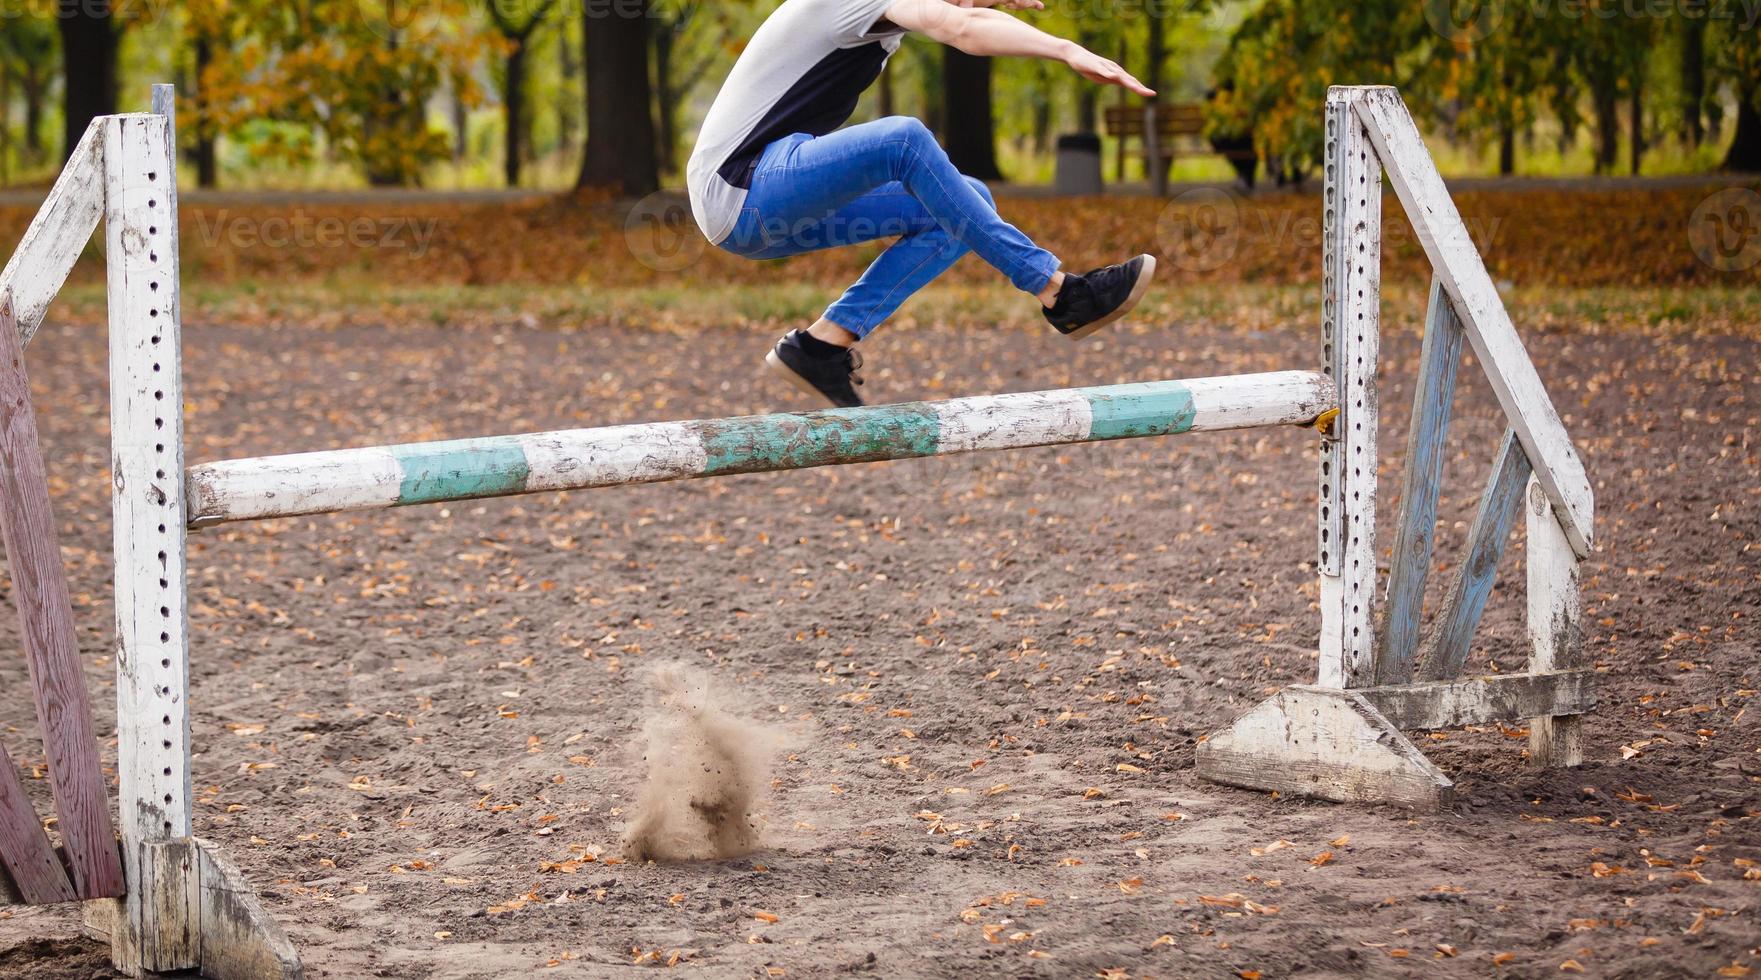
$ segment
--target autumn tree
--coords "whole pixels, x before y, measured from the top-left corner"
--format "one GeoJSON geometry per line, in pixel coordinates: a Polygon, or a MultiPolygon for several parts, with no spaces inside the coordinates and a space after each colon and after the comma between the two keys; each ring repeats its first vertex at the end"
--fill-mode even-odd
{"type": "Polygon", "coordinates": [[[724,55],[733,35],[728,5],[723,4],[710,8],[689,4],[670,11],[658,11],[651,20],[654,51],[654,67],[658,160],[661,173],[674,174],[678,172],[677,153],[680,141],[679,111],[724,55]]]}
{"type": "Polygon", "coordinates": [[[488,0],[485,4],[489,17],[500,37],[502,58],[501,89],[505,121],[504,154],[504,181],[510,188],[519,186],[521,167],[529,139],[525,107],[527,68],[531,40],[555,8],[555,0],[540,0],[522,20],[512,8],[520,5],[510,0],[488,0]]]}
{"type": "Polygon", "coordinates": [[[45,18],[27,15],[0,18],[0,81],[7,93],[5,109],[10,111],[11,93],[16,90],[24,105],[21,161],[27,165],[41,164],[46,158],[43,130],[49,104],[51,84],[55,76],[57,45],[56,31],[45,18]]]}
{"type": "Polygon", "coordinates": [[[1754,173],[1761,172],[1761,24],[1739,4],[1724,2],[1713,5],[1715,17],[1712,27],[1710,67],[1712,77],[1729,87],[1736,100],[1736,124],[1731,145],[1723,162],[1723,168],[1732,171],[1754,173]]]}
{"type": "Polygon", "coordinates": [[[1550,35],[1558,21],[1535,16],[1529,4],[1512,4],[1503,8],[1501,22],[1484,34],[1466,27],[1447,38],[1453,58],[1440,86],[1440,102],[1457,109],[1456,130],[1465,134],[1485,134],[1496,142],[1498,153],[1498,170],[1501,175],[1513,175],[1518,134],[1532,127],[1538,117],[1549,67],[1548,51],[1557,38],[1550,35]]]}
{"type": "Polygon", "coordinates": [[[950,160],[963,174],[983,180],[999,180],[1003,177],[995,156],[996,128],[992,89],[993,61],[989,58],[970,55],[951,46],[944,46],[942,65],[942,138],[950,160]]]}
{"type": "Polygon", "coordinates": [[[609,0],[603,3],[582,3],[587,137],[576,188],[610,188],[623,196],[641,196],[654,192],[659,185],[649,60],[651,6],[649,0],[609,0]]]}
{"type": "Polygon", "coordinates": [[[94,117],[116,113],[118,104],[117,60],[122,21],[114,13],[109,0],[57,0],[57,18],[63,58],[64,100],[63,160],[70,156],[94,117]]]}
{"type": "Polygon", "coordinates": [[[1643,100],[1645,92],[1645,73],[1658,22],[1654,17],[1635,15],[1623,7],[1624,0],[1588,0],[1581,16],[1563,20],[1571,28],[1558,36],[1563,49],[1571,52],[1574,66],[1589,93],[1596,133],[1594,158],[1597,173],[1611,172],[1617,165],[1620,152],[1620,109],[1625,101],[1631,124],[1631,171],[1637,174],[1643,151],[1643,100]]]}

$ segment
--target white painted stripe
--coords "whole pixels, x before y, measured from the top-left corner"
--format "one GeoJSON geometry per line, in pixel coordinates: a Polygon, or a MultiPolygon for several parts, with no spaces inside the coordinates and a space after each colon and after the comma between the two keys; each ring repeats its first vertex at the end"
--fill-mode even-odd
{"type": "Polygon", "coordinates": [[[222,474],[200,467],[191,470],[188,493],[194,515],[223,512],[228,520],[255,520],[269,517],[391,507],[398,504],[403,477],[402,469],[388,447],[369,450],[324,452],[246,459],[228,462],[222,474]]]}
{"type": "Polygon", "coordinates": [[[1198,379],[1184,383],[1191,396],[1195,416],[1193,431],[1201,431],[1305,423],[1336,406],[1333,386],[1328,379],[1313,372],[1289,371],[1237,377],[1198,379]]]}
{"type": "Polygon", "coordinates": [[[526,489],[534,491],[588,488],[679,479],[701,474],[707,465],[707,453],[698,432],[689,424],[676,422],[545,433],[517,437],[530,469],[526,489]]]}
{"type": "Polygon", "coordinates": [[[935,404],[940,423],[939,447],[942,453],[953,453],[1014,448],[1085,440],[1090,433],[1091,409],[1089,400],[1078,389],[1046,392],[975,397],[935,404]]]}

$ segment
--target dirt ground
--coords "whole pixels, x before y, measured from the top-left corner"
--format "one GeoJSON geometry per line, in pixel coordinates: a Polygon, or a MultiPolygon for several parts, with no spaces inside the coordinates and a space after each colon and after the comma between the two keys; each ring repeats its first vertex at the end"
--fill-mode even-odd
{"type": "MultiPolygon", "coordinates": [[[[1626,333],[1529,334],[1527,341],[1589,463],[1599,498],[1601,548],[1584,577],[1590,655],[1605,676],[1582,770],[1541,774],[1525,768],[1521,726],[1421,735],[1422,746],[1458,780],[1459,808],[1439,816],[1275,798],[1199,782],[1191,769],[1195,743],[1280,686],[1314,679],[1314,434],[1255,431],[524,498],[210,530],[191,537],[197,825],[245,868],[317,977],[607,976],[670,966],[711,976],[874,977],[1744,976],[1761,957],[1761,573],[1757,342],[1626,333]],[[699,668],[738,714],[775,735],[757,853],[728,861],[646,866],[617,860],[619,837],[641,788],[645,677],[663,663],[699,668]]],[[[766,335],[728,329],[662,333],[627,327],[249,329],[193,324],[186,334],[191,461],[358,444],[740,413],[797,406],[756,379],[766,335]]],[[[1256,331],[1200,320],[1157,324],[1077,347],[1034,332],[901,328],[870,343],[870,397],[886,400],[1306,367],[1316,359],[1311,321],[1256,331]]],[[[103,332],[52,324],[29,352],[101,728],[112,710],[103,332]]],[[[1503,424],[1471,364],[1457,411],[1433,600],[1454,561],[1503,424]]],[[[109,976],[66,909],[0,911],[0,975],[109,976]]],[[[1385,346],[1384,521],[1395,498],[1418,345],[1415,311],[1392,311],[1385,346]]],[[[1474,655],[1482,670],[1521,669],[1521,536],[1512,544],[1474,655]]],[[[27,699],[9,698],[0,720],[15,758],[37,759],[27,699]]],[[[0,682],[19,691],[25,667],[6,657],[0,682]]]]}

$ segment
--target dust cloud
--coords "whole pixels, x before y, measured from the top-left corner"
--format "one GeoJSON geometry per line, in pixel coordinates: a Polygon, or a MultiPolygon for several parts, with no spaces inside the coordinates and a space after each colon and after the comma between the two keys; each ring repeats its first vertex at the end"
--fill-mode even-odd
{"type": "Polygon", "coordinates": [[[622,841],[623,853],[629,860],[667,862],[734,858],[753,851],[760,843],[756,811],[768,778],[770,761],[781,745],[780,732],[730,714],[704,672],[682,666],[657,667],[651,676],[651,702],[642,737],[648,777],[622,841]]]}

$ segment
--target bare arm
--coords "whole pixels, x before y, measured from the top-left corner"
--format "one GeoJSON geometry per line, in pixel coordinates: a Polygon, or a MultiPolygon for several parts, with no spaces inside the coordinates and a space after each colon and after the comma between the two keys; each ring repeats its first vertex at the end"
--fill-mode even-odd
{"type": "Polygon", "coordinates": [[[1117,85],[1147,97],[1156,94],[1115,63],[1089,51],[1074,42],[1050,35],[1016,18],[996,10],[955,5],[947,0],[900,0],[887,10],[886,19],[895,25],[979,57],[1033,57],[1063,62],[1080,74],[1096,83],[1117,85]]]}

